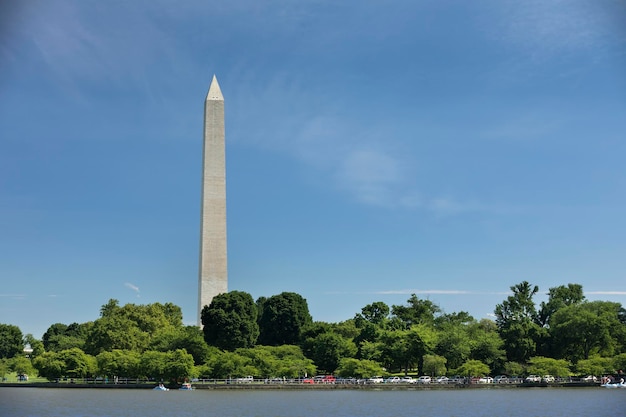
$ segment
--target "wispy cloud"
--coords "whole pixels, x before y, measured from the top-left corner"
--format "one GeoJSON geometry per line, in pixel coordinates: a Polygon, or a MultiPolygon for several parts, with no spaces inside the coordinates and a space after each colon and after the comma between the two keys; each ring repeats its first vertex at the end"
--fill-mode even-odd
{"type": "Polygon", "coordinates": [[[134,291],[137,295],[138,299],[140,296],[140,288],[135,285],[127,282],[123,285],[130,289],[134,291]]]}
{"type": "MultiPolygon", "coordinates": [[[[354,292],[357,294],[389,295],[410,295],[414,294],[419,295],[508,295],[512,293],[509,291],[500,292],[496,291],[476,291],[456,289],[449,290],[437,289],[430,289],[426,290],[418,289],[391,289],[387,290],[367,291],[354,292]]],[[[345,294],[348,292],[328,292],[328,294],[345,294]]]]}
{"type": "Polygon", "coordinates": [[[585,294],[588,295],[626,295],[626,291],[585,291],[585,294]]]}

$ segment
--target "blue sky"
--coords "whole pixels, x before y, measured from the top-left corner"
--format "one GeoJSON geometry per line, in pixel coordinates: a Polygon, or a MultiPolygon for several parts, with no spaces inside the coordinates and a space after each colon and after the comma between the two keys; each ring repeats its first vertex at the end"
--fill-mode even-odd
{"type": "Polygon", "coordinates": [[[229,289],[247,291],[255,298],[293,290],[307,299],[314,319],[334,322],[348,319],[374,300],[403,305],[413,292],[438,304],[446,312],[468,311],[478,319],[489,316],[514,284],[526,280],[540,287],[539,303],[551,286],[581,283],[588,298],[626,303],[626,167],[626,7],[623,2],[604,0],[366,1],[147,1],[117,2],[41,0],[3,3],[0,17],[0,320],[40,337],[51,324],[93,321],[110,297],[125,303],[172,302],[182,307],[186,324],[196,320],[203,104],[213,73],[218,77],[226,105],[229,289]]]}

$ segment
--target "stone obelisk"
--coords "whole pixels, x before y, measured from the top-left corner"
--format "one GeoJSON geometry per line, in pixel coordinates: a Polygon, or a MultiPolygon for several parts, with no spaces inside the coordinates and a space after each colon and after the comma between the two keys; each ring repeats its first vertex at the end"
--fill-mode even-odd
{"type": "Polygon", "coordinates": [[[201,312],[204,306],[210,304],[214,296],[227,292],[227,255],[225,153],[224,100],[217,80],[214,75],[205,102],[203,156],[202,192],[199,280],[198,325],[202,327],[201,318],[201,312]]]}

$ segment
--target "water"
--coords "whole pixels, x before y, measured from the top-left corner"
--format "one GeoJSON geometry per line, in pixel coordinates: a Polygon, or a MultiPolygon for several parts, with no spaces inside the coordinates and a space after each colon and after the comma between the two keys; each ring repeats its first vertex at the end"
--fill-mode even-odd
{"type": "Polygon", "coordinates": [[[121,389],[0,388],[0,416],[23,417],[53,416],[66,417],[87,416],[91,417],[108,416],[150,417],[157,416],[281,417],[380,417],[391,416],[396,417],[415,416],[452,417],[508,416],[512,417],[609,416],[623,415],[626,408],[626,389],[611,390],[595,387],[591,388],[471,389],[439,390],[296,390],[208,390],[156,392],[151,390],[121,389]]]}

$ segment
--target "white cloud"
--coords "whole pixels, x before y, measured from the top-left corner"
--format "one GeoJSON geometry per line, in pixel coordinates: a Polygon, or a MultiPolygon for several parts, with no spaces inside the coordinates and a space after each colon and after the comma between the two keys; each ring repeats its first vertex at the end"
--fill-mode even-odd
{"type": "Polygon", "coordinates": [[[140,297],[140,288],[135,285],[127,282],[123,285],[130,289],[134,291],[137,295],[137,297],[140,297]]]}

